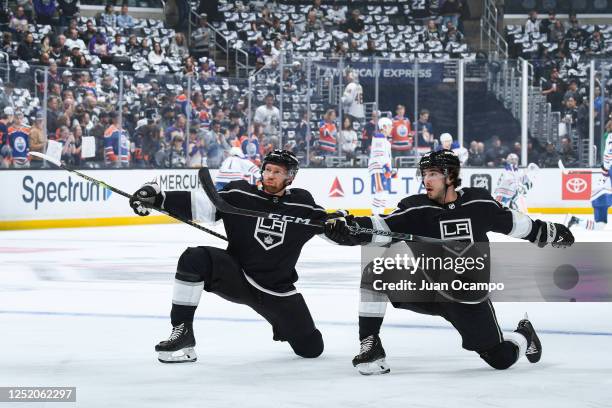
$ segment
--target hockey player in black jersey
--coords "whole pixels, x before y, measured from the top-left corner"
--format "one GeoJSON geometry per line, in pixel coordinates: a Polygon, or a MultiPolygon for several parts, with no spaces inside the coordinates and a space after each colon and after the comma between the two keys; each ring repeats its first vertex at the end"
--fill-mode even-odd
{"type": "MultiPolygon", "coordinates": [[[[222,213],[216,210],[203,191],[161,191],[156,183],[148,183],[137,191],[129,202],[138,215],[148,215],[150,207],[161,208],[169,212],[195,221],[208,222],[223,220],[228,239],[227,249],[205,246],[186,249],[179,259],[175,278],[171,314],[172,331],[168,340],[160,342],[155,348],[162,363],[196,361],[195,340],[192,324],[202,291],[212,292],[232,302],[248,305],[272,325],[274,340],[287,341],[297,355],[307,358],[319,357],[323,350],[323,338],[315,325],[302,295],[296,291],[294,284],[298,278],[295,267],[303,245],[321,230],[310,226],[274,220],[222,213]]],[[[219,192],[228,203],[238,207],[324,221],[333,216],[316,204],[308,191],[296,188],[288,189],[298,171],[298,160],[291,152],[277,150],[265,156],[262,165],[262,187],[256,187],[244,181],[231,181],[219,192]]]]}
{"type": "MultiPolygon", "coordinates": [[[[326,236],[338,243],[345,245],[362,245],[367,244],[386,245],[392,242],[390,238],[368,235],[352,235],[348,226],[357,226],[445,239],[443,226],[456,220],[462,222],[462,230],[471,236],[471,242],[488,242],[486,233],[491,231],[531,241],[542,247],[549,243],[556,247],[571,246],[575,240],[572,234],[564,225],[531,219],[522,213],[503,207],[491,197],[487,190],[480,188],[457,188],[460,184],[458,159],[451,150],[442,150],[424,155],[420,161],[419,168],[426,193],[407,197],[400,201],[397,208],[391,214],[382,216],[331,219],[326,222],[326,236]]],[[[525,317],[514,332],[503,334],[498,324],[492,302],[488,299],[479,303],[441,302],[393,302],[394,307],[412,310],[421,313],[441,316],[451,323],[461,335],[463,348],[477,352],[483,360],[495,369],[505,369],[511,367],[523,353],[532,364],[540,360],[542,352],[541,343],[530,321],[525,317]]],[[[379,335],[386,308],[387,295],[362,285],[359,314],[359,335],[361,343],[360,353],[353,359],[353,364],[363,374],[382,374],[390,371],[379,335]]]]}

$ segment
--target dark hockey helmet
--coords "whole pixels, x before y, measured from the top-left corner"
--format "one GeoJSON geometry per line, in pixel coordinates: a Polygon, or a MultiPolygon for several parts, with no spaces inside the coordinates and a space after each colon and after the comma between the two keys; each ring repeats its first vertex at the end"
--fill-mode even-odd
{"type": "Polygon", "coordinates": [[[454,186],[458,187],[462,181],[459,179],[460,163],[458,156],[451,150],[445,149],[441,149],[441,150],[429,152],[422,156],[419,162],[419,167],[417,171],[417,175],[422,181],[422,177],[424,170],[433,168],[438,169],[446,176],[451,176],[454,186]]]}
{"type": "Polygon", "coordinates": [[[287,150],[283,150],[277,149],[267,154],[263,159],[261,169],[262,173],[266,166],[266,165],[270,163],[279,165],[284,166],[287,170],[289,176],[292,180],[296,176],[299,169],[299,162],[297,158],[293,152],[287,150]]]}

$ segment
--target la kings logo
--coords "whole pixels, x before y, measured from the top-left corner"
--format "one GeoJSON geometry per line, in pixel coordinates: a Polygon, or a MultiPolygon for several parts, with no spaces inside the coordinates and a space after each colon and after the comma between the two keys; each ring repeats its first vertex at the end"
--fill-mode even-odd
{"type": "Polygon", "coordinates": [[[284,242],[286,227],[287,222],[281,221],[282,220],[258,218],[254,234],[255,238],[266,251],[278,246],[284,242]]]}
{"type": "Polygon", "coordinates": [[[450,240],[459,241],[456,246],[449,244],[445,245],[443,247],[457,256],[462,256],[472,245],[470,244],[474,242],[471,221],[468,217],[463,219],[456,219],[440,221],[440,235],[443,240],[450,240]],[[465,243],[471,243],[468,245],[465,243]]]}

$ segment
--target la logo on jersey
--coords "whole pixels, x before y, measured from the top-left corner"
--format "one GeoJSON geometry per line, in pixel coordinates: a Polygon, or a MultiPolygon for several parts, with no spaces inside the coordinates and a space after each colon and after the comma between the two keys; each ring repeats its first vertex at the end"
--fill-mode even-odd
{"type": "Polygon", "coordinates": [[[278,246],[284,242],[286,227],[287,222],[273,219],[258,218],[254,234],[255,238],[266,251],[278,246]]]}
{"type": "MultiPolygon", "coordinates": [[[[468,217],[463,219],[456,219],[440,221],[440,235],[443,240],[453,240],[472,243],[474,242],[473,237],[471,221],[468,217]]],[[[473,245],[459,245],[453,249],[450,245],[445,245],[443,247],[457,256],[461,256],[473,245]]]]}

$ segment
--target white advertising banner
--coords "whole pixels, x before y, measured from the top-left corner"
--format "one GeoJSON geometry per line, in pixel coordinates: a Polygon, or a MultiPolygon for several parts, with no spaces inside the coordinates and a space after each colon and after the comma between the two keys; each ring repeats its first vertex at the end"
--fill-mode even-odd
{"type": "MultiPolygon", "coordinates": [[[[134,216],[125,198],[63,170],[9,170],[0,172],[0,190],[2,194],[0,209],[0,221],[118,217],[134,216]]],[[[369,209],[373,185],[366,169],[301,169],[293,186],[308,189],[319,204],[327,208],[369,209]]],[[[535,212],[562,212],[566,209],[590,208],[591,185],[597,182],[599,176],[590,174],[590,170],[583,169],[575,174],[564,175],[557,169],[542,169],[535,175],[533,188],[526,197],[527,206],[535,212]]],[[[197,169],[158,170],[82,170],[87,174],[129,193],[133,192],[145,182],[157,179],[164,190],[188,190],[198,188],[197,169]]],[[[392,180],[388,203],[388,207],[394,207],[397,202],[404,197],[422,192],[420,184],[415,175],[415,169],[400,169],[397,178],[392,180]]],[[[493,192],[502,169],[465,169],[461,171],[462,186],[482,186],[493,192]]]]}

